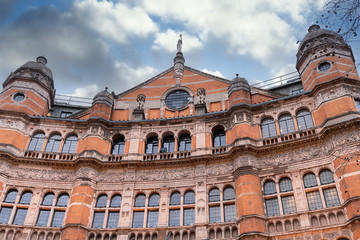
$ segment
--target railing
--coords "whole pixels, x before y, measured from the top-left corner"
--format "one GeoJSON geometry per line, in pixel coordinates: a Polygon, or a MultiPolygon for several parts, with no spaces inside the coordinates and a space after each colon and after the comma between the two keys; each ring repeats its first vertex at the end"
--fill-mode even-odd
{"type": "Polygon", "coordinates": [[[212,154],[220,154],[224,153],[228,151],[227,146],[222,146],[218,147],[215,147],[211,148],[212,154]]]}
{"type": "Polygon", "coordinates": [[[301,79],[297,71],[296,71],[276,77],[260,82],[254,84],[251,86],[263,89],[268,89],[281,86],[284,85],[294,82],[295,82],[301,79]]]}
{"type": "Polygon", "coordinates": [[[90,107],[92,104],[93,99],[91,98],[80,97],[67,95],[57,94],[55,96],[54,102],[55,104],[68,105],[73,105],[86,107],[90,107]]]}
{"type": "Polygon", "coordinates": [[[118,162],[122,160],[123,159],[123,155],[109,155],[108,160],[110,162],[118,162]]]}
{"type": "Polygon", "coordinates": [[[165,153],[160,153],[144,154],[143,159],[144,161],[155,160],[164,160],[171,159],[186,158],[191,156],[191,151],[181,151],[177,152],[165,153]]]}
{"type": "Polygon", "coordinates": [[[312,129],[308,129],[290,133],[272,137],[264,139],[263,140],[263,145],[269,145],[284,142],[293,140],[310,136],[314,135],[316,132],[316,128],[310,128],[312,129]]]}
{"type": "Polygon", "coordinates": [[[75,159],[77,154],[60,153],[46,152],[29,151],[25,151],[24,153],[24,157],[33,158],[45,159],[50,160],[66,160],[68,161],[73,160],[75,159]]]}
{"type": "Polygon", "coordinates": [[[5,239],[14,240],[22,239],[41,240],[60,240],[61,236],[61,232],[58,228],[54,228],[48,229],[41,227],[42,228],[36,227],[30,227],[32,228],[21,226],[4,226],[0,227],[0,238],[1,240],[5,239]]]}

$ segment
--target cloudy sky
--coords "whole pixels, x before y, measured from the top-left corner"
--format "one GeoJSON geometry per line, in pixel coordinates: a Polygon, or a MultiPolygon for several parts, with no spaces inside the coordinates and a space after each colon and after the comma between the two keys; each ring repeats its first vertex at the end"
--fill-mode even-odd
{"type": "Polygon", "coordinates": [[[234,78],[236,73],[254,83],[260,80],[266,80],[278,75],[294,71],[295,57],[298,45],[296,42],[304,37],[309,26],[315,22],[315,13],[324,0],[193,0],[106,0],[0,0],[0,76],[3,82],[10,73],[27,61],[35,60],[37,56],[44,55],[48,60],[48,66],[53,72],[57,94],[63,94],[92,97],[99,91],[106,87],[118,94],[158,74],[172,66],[179,34],[183,34],[183,51],[187,66],[229,79],[234,78]]]}

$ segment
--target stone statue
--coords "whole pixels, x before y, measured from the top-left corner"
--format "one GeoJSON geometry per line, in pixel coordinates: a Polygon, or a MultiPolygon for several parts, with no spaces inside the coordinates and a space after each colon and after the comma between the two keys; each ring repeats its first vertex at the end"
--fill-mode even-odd
{"type": "Polygon", "coordinates": [[[136,102],[137,100],[138,104],[137,110],[142,110],[144,109],[145,99],[146,99],[145,95],[141,94],[140,93],[137,97],[136,102]]]}
{"type": "Polygon", "coordinates": [[[204,104],[205,102],[206,92],[204,88],[200,88],[197,90],[197,94],[199,98],[199,104],[204,104]]]}
{"type": "Polygon", "coordinates": [[[180,39],[178,40],[177,47],[177,52],[181,52],[182,50],[182,34],[180,34],[180,39]]]}

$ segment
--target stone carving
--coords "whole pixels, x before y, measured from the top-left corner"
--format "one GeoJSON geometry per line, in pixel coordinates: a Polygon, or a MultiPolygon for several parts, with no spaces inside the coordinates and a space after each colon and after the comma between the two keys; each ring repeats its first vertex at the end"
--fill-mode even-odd
{"type": "Polygon", "coordinates": [[[327,101],[342,97],[346,95],[352,95],[354,94],[350,87],[341,86],[334,89],[331,90],[331,91],[328,89],[326,89],[317,93],[314,100],[315,102],[315,106],[316,108],[322,103],[326,101],[327,101]]]}
{"type": "Polygon", "coordinates": [[[11,83],[4,88],[3,91],[4,92],[10,88],[15,88],[26,89],[30,89],[35,92],[38,93],[38,96],[44,99],[50,103],[50,96],[48,92],[39,86],[40,85],[34,82],[15,81],[11,83]]]}
{"type": "Polygon", "coordinates": [[[197,89],[197,94],[199,98],[199,104],[203,104],[205,103],[206,95],[206,90],[204,88],[201,88],[197,89]]]}
{"type": "Polygon", "coordinates": [[[251,122],[252,120],[252,115],[248,114],[246,114],[246,120],[247,122],[251,122]]]}
{"type": "Polygon", "coordinates": [[[237,122],[241,122],[244,121],[244,114],[242,113],[238,113],[240,114],[236,114],[236,116],[237,122]]]}
{"type": "Polygon", "coordinates": [[[167,180],[178,179],[189,178],[194,177],[194,169],[190,168],[183,168],[181,172],[175,169],[164,170],[160,170],[146,171],[136,172],[136,177],[146,181],[161,180],[167,180]]]}
{"type": "Polygon", "coordinates": [[[230,164],[218,164],[210,166],[207,167],[206,172],[208,176],[210,176],[221,175],[230,173],[234,170],[233,165],[229,163],[230,164]]]}
{"type": "Polygon", "coordinates": [[[22,132],[23,133],[27,133],[28,135],[29,130],[30,130],[27,125],[23,122],[15,119],[11,119],[10,121],[7,119],[0,119],[0,124],[1,128],[10,129],[15,129],[22,132]]]}
{"type": "Polygon", "coordinates": [[[144,108],[146,96],[142,94],[139,94],[137,97],[136,101],[138,102],[138,108],[137,106],[136,110],[143,110],[144,108]]]}
{"type": "Polygon", "coordinates": [[[182,50],[182,34],[180,34],[180,37],[177,44],[177,52],[181,52],[182,50]]]}

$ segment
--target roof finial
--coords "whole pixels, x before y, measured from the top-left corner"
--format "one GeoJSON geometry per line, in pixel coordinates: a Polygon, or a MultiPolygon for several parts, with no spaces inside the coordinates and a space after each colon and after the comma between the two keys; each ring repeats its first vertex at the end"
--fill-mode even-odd
{"type": "Polygon", "coordinates": [[[177,52],[181,52],[182,50],[182,34],[180,34],[180,39],[178,40],[177,47],[177,52]]]}

